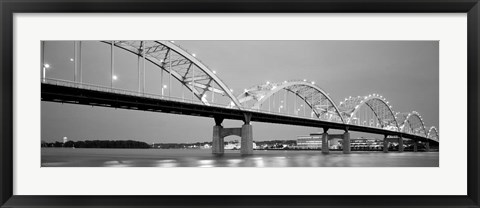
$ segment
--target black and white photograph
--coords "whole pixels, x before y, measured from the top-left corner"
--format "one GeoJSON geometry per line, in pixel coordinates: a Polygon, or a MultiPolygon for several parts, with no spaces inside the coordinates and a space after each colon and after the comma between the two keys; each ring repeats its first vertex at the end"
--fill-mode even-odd
{"type": "Polygon", "coordinates": [[[41,41],[40,81],[41,85],[41,168],[68,167],[150,167],[155,168],[200,167],[228,168],[243,167],[274,167],[283,168],[306,167],[439,167],[440,136],[439,117],[439,41],[351,40],[78,40],[41,41]]]}

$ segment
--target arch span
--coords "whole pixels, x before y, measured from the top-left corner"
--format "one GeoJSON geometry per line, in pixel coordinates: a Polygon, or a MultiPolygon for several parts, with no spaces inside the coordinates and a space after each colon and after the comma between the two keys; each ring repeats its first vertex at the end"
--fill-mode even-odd
{"type": "Polygon", "coordinates": [[[430,128],[428,132],[427,138],[429,138],[430,139],[438,142],[439,140],[439,136],[437,128],[434,126],[430,127],[430,128]]]}
{"type": "Polygon", "coordinates": [[[426,127],[421,116],[418,112],[414,111],[410,112],[412,113],[401,113],[397,114],[397,122],[399,122],[401,132],[410,133],[412,133],[421,136],[427,137],[428,132],[426,131],[426,127]]]}
{"type": "MultiPolygon", "coordinates": [[[[145,58],[145,60],[157,66],[162,70],[170,74],[183,85],[192,92],[204,105],[210,105],[208,101],[205,97],[207,92],[213,93],[228,97],[231,101],[230,105],[241,109],[242,107],[240,103],[233,94],[226,84],[210,69],[193,55],[180,47],[169,41],[113,41],[114,46],[130,52],[136,55],[140,58],[145,58]]],[[[107,44],[112,44],[112,41],[100,41],[107,44]]]]}
{"type": "Polygon", "coordinates": [[[350,124],[357,118],[357,113],[360,108],[365,105],[372,110],[377,120],[381,124],[381,128],[384,128],[392,130],[398,130],[399,126],[392,108],[387,100],[381,96],[376,94],[372,94],[374,95],[351,97],[345,98],[345,100],[340,103],[339,108],[342,114],[346,119],[347,123],[350,124]]]}
{"type": "Polygon", "coordinates": [[[261,105],[270,97],[281,90],[285,90],[292,93],[304,101],[315,114],[317,118],[318,118],[330,121],[345,123],[336,105],[326,92],[313,83],[304,81],[294,80],[292,81],[288,81],[273,83],[268,82],[263,84],[257,85],[245,90],[242,94],[237,97],[240,103],[245,106],[248,101],[253,101],[252,108],[255,109],[260,109],[261,105]]]}

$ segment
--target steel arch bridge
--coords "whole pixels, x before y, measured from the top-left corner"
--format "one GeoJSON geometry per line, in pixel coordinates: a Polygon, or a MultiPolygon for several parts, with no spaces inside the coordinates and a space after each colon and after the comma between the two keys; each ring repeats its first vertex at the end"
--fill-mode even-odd
{"type": "MultiPolygon", "coordinates": [[[[82,42],[74,42],[75,52],[75,76],[73,81],[56,79],[45,76],[45,71],[49,66],[42,57],[42,100],[47,101],[94,105],[156,111],[164,111],[164,109],[156,109],[159,101],[170,101],[181,107],[177,108],[170,107],[172,114],[187,111],[192,115],[214,117],[218,127],[224,118],[241,119],[248,125],[250,120],[323,127],[338,129],[362,131],[387,135],[398,135],[400,139],[404,137],[421,141],[430,141],[439,142],[439,136],[438,129],[433,126],[427,128],[420,114],[415,111],[408,113],[399,113],[394,111],[391,104],[382,96],[376,94],[364,96],[348,97],[337,104],[325,91],[313,82],[305,80],[294,80],[279,82],[267,82],[247,88],[237,96],[233,95],[233,90],[217,76],[216,72],[197,59],[195,54],[191,53],[170,41],[99,41],[110,46],[111,64],[110,71],[112,78],[115,74],[114,59],[114,49],[122,49],[138,57],[138,91],[132,91],[121,89],[113,88],[113,79],[111,85],[99,86],[83,82],[81,76],[77,80],[77,51],[82,42]],[[161,81],[162,95],[145,93],[145,66],[147,61],[161,71],[161,81]],[[115,97],[115,102],[97,104],[106,100],[104,98],[93,101],[65,94],[70,88],[99,91],[115,97]],[[163,96],[164,84],[164,76],[167,77],[168,90],[171,90],[172,78],[190,91],[197,101],[174,98],[169,91],[168,96],[163,96]],[[146,107],[138,107],[140,101],[118,104],[118,95],[124,95],[135,96],[127,99],[136,99],[143,98],[154,99],[156,104],[151,104],[146,107]],[[284,99],[275,103],[276,98],[281,97],[283,92],[284,99]],[[287,100],[289,93],[293,99],[293,104],[287,100]],[[215,102],[220,97],[224,98],[223,103],[215,102]],[[182,103],[190,103],[194,104],[184,108],[182,103]],[[140,74],[143,66],[143,78],[140,74]],[[201,108],[197,106],[204,106],[212,108],[201,108]],[[307,109],[312,112],[307,115],[307,109]],[[55,89],[63,86],[62,90],[55,89]],[[212,100],[207,99],[208,94],[212,100]]],[[[81,67],[81,51],[78,58],[81,67]]],[[[42,41],[42,51],[46,47],[42,41]]]]}

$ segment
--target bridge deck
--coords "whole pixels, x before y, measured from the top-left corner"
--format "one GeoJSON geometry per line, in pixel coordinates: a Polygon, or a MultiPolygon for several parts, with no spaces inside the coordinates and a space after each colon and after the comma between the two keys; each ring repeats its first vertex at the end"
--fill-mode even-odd
{"type": "MultiPolygon", "coordinates": [[[[288,115],[284,115],[252,110],[242,110],[235,108],[231,108],[209,105],[204,105],[168,99],[161,99],[157,97],[114,92],[96,89],[88,89],[72,86],[66,86],[49,83],[42,83],[41,88],[41,100],[45,101],[76,104],[138,110],[196,116],[209,117],[222,117],[225,119],[240,120],[244,120],[244,113],[252,113],[251,121],[303,126],[344,130],[354,131],[384,135],[401,136],[404,138],[413,139],[417,141],[427,141],[427,138],[415,135],[366,126],[360,126],[340,123],[330,122],[302,117],[288,115]]],[[[212,125],[214,124],[212,119],[212,125]]]]}

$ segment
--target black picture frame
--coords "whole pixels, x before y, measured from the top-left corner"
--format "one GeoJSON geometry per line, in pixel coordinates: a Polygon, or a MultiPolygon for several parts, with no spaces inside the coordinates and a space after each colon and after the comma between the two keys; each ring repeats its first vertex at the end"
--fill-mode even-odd
{"type": "Polygon", "coordinates": [[[0,150],[1,157],[0,168],[0,207],[162,207],[318,207],[369,207],[376,206],[415,207],[479,207],[479,143],[478,124],[479,112],[478,108],[479,92],[479,20],[480,6],[478,0],[411,0],[407,1],[391,0],[278,0],[175,0],[91,0],[87,1],[71,0],[0,0],[1,19],[0,54],[1,71],[0,76],[1,87],[0,94],[1,133],[0,150]],[[340,13],[467,13],[468,23],[468,145],[468,194],[464,196],[374,196],[370,195],[362,196],[221,196],[62,196],[35,196],[13,195],[13,120],[13,111],[15,107],[13,103],[13,19],[14,13],[158,13],[156,12],[173,13],[208,13],[315,13],[319,12],[340,13]]]}

